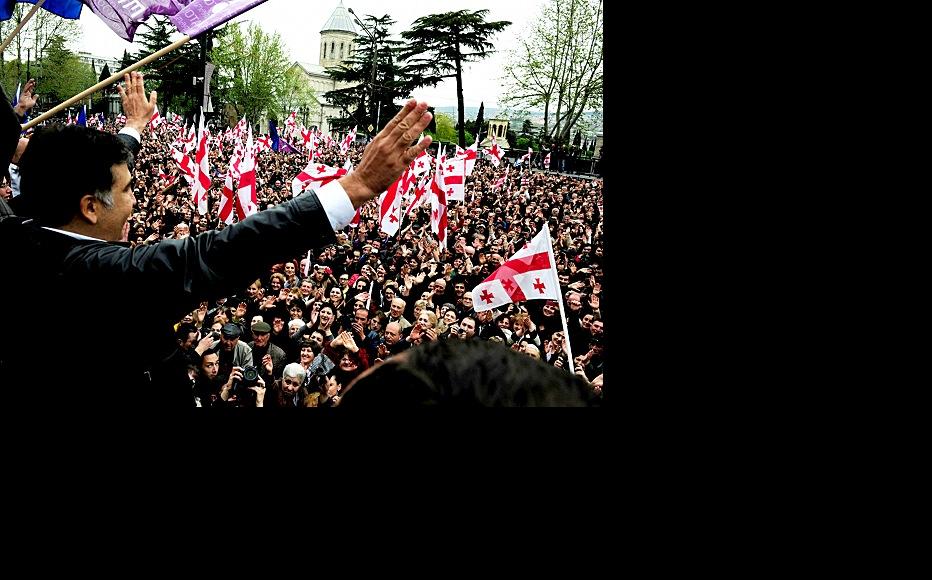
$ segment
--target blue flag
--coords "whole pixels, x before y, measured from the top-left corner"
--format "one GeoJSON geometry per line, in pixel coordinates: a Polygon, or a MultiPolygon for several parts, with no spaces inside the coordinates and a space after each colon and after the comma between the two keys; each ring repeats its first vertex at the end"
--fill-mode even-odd
{"type": "Polygon", "coordinates": [[[280,138],[277,129],[277,121],[269,119],[269,133],[272,140],[272,150],[278,153],[280,145],[280,138]]]}
{"type": "MultiPolygon", "coordinates": [[[[45,10],[67,19],[79,19],[83,5],[82,0],[46,0],[42,7],[45,10]]],[[[7,20],[11,18],[14,10],[14,6],[17,2],[35,4],[39,0],[0,0],[0,20],[7,20]]]]}
{"type": "Polygon", "coordinates": [[[84,105],[78,115],[76,125],[87,127],[86,118],[86,105],[84,105]]]}

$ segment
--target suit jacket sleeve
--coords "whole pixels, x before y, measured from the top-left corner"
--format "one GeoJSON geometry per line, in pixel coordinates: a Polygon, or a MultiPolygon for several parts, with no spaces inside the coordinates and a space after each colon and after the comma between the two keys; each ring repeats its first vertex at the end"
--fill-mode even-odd
{"type": "Polygon", "coordinates": [[[264,274],[272,266],[307,250],[334,243],[336,239],[327,215],[315,192],[308,192],[280,205],[253,215],[233,226],[178,240],[166,240],[156,244],[131,248],[122,245],[103,242],[88,242],[77,244],[69,251],[66,262],[71,275],[88,277],[88,283],[131,293],[139,303],[151,303],[175,314],[195,306],[201,301],[235,293],[264,274]]]}
{"type": "Polygon", "coordinates": [[[5,173],[15,151],[18,143],[21,132],[21,124],[1,86],[0,89],[0,101],[4,101],[0,106],[0,162],[5,173]]]}

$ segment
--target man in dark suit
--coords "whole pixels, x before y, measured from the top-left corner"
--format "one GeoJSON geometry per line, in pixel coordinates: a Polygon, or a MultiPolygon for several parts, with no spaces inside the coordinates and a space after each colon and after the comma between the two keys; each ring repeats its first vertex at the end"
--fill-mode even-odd
{"type": "MultiPolygon", "coordinates": [[[[356,208],[383,192],[430,142],[429,137],[411,146],[430,120],[426,104],[410,100],[369,145],[354,172],[316,191],[304,194],[219,231],[132,248],[122,242],[134,203],[131,151],[115,136],[88,128],[54,126],[38,130],[21,158],[21,195],[30,213],[0,219],[0,246],[17,250],[3,255],[0,262],[9,295],[17,297],[17,307],[10,309],[11,323],[21,332],[0,334],[0,385],[19,385],[17,392],[28,398],[36,375],[48,366],[47,336],[34,321],[45,303],[57,302],[68,314],[69,328],[81,331],[81,340],[56,353],[56,367],[69,374],[82,373],[94,391],[68,400],[70,404],[116,407],[159,405],[161,390],[151,382],[151,368],[173,348],[172,325],[182,312],[193,310],[203,301],[230,294],[267,272],[270,267],[310,247],[322,247],[335,241],[334,231],[350,223],[356,208]],[[146,306],[145,316],[132,316],[142,303],[146,306]]],[[[156,105],[156,95],[145,96],[142,75],[134,73],[125,77],[126,88],[120,90],[129,127],[150,119],[156,105]]]]}

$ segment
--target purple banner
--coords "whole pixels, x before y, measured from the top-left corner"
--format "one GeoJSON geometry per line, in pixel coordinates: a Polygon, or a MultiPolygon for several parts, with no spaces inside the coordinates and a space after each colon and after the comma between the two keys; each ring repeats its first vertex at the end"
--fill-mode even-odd
{"type": "Polygon", "coordinates": [[[80,0],[120,37],[132,42],[138,26],[155,14],[170,16],[172,22],[181,33],[194,37],[205,31],[213,28],[266,1],[267,0],[80,0]]]}
{"type": "Polygon", "coordinates": [[[221,24],[266,1],[267,0],[193,0],[170,18],[172,22],[181,33],[194,37],[221,24]]]}

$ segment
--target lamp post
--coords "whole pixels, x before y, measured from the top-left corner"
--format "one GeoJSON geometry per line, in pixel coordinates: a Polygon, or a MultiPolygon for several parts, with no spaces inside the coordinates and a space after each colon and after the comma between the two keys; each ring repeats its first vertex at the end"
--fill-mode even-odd
{"type": "MultiPolygon", "coordinates": [[[[370,106],[374,99],[374,89],[376,77],[378,43],[378,39],[358,17],[352,8],[348,8],[348,12],[353,15],[355,21],[366,33],[373,45],[372,68],[370,84],[370,106]]],[[[379,101],[377,112],[375,131],[370,131],[370,139],[374,132],[378,131],[378,125],[380,121],[380,107],[381,103],[379,101]]]]}

